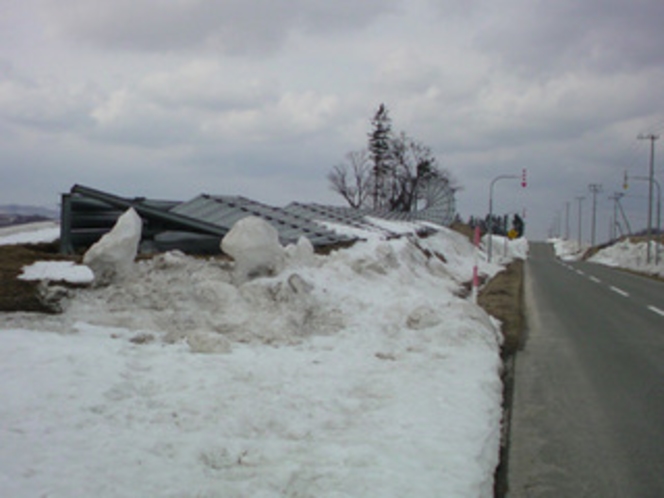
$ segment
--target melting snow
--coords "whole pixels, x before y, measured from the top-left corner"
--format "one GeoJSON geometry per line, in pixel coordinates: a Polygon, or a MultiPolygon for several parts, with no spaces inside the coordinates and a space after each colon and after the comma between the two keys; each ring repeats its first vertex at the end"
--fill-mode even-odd
{"type": "MultiPolygon", "coordinates": [[[[659,263],[655,264],[656,243],[651,243],[651,262],[647,263],[647,242],[635,242],[625,239],[600,250],[586,261],[613,267],[617,267],[631,270],[642,273],[664,277],[664,245],[659,246],[659,263]]],[[[578,243],[561,239],[551,239],[556,255],[561,259],[567,261],[578,261],[589,247],[587,245],[579,249],[578,243]]]]}
{"type": "Polygon", "coordinates": [[[41,222],[0,228],[0,245],[32,244],[46,242],[52,242],[58,239],[60,235],[60,231],[59,224],[52,222],[41,222]]]}
{"type": "Polygon", "coordinates": [[[647,251],[647,242],[642,242],[634,243],[627,239],[600,250],[588,260],[609,266],[619,267],[653,275],[658,275],[664,277],[664,248],[660,244],[659,264],[655,264],[655,251],[657,247],[655,243],[651,243],[651,260],[648,264],[647,251]]]}
{"type": "Polygon", "coordinates": [[[82,265],[77,265],[72,262],[66,261],[50,261],[52,262],[41,261],[25,267],[19,278],[23,280],[37,280],[64,281],[72,283],[90,283],[94,280],[94,275],[88,266],[82,265]]]}
{"type": "MultiPolygon", "coordinates": [[[[0,330],[0,440],[0,495],[16,497],[48,496],[263,497],[404,497],[492,497],[493,474],[498,461],[502,389],[500,378],[499,334],[492,319],[468,300],[458,296],[460,283],[471,279],[475,251],[467,239],[446,229],[425,239],[370,240],[325,256],[311,254],[305,241],[286,249],[281,273],[241,283],[234,278],[232,263],[194,258],[175,251],[136,263],[126,278],[106,286],[76,290],[60,316],[5,314],[0,330]]],[[[490,275],[502,269],[479,255],[480,271],[490,275]]]]}
{"type": "Polygon", "coordinates": [[[574,241],[557,238],[553,238],[548,241],[553,245],[555,254],[562,260],[567,261],[577,261],[581,259],[589,246],[585,245],[579,245],[578,242],[574,241]]]}

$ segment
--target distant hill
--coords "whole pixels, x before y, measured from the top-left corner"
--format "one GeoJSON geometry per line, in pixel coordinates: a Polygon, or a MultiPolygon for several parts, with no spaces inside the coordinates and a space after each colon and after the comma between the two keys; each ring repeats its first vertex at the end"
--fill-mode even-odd
{"type": "Polygon", "coordinates": [[[7,205],[0,205],[0,226],[8,226],[48,220],[57,220],[59,217],[59,212],[53,209],[43,207],[11,204],[7,205]]]}

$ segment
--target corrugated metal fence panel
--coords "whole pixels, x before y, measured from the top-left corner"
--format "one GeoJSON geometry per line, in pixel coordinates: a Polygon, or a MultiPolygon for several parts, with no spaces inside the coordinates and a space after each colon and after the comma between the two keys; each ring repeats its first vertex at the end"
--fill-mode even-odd
{"type": "Polygon", "coordinates": [[[291,203],[284,209],[302,216],[306,216],[316,221],[333,223],[384,235],[392,235],[391,232],[379,227],[367,220],[366,216],[371,215],[371,211],[367,210],[360,210],[349,208],[333,206],[327,206],[316,204],[291,203]]]}
{"type": "Polygon", "coordinates": [[[257,216],[271,224],[278,232],[283,243],[292,243],[297,241],[300,236],[305,236],[315,245],[327,245],[350,241],[350,237],[338,234],[325,228],[308,217],[280,208],[276,208],[241,197],[201,195],[190,201],[179,205],[172,209],[172,212],[185,216],[199,219],[230,230],[235,223],[246,216],[257,216]]]}

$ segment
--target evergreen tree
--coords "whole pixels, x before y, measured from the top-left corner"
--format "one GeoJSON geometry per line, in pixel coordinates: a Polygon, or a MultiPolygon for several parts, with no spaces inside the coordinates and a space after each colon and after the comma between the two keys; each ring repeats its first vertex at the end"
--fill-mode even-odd
{"type": "Polygon", "coordinates": [[[375,210],[385,206],[386,202],[386,195],[385,186],[389,180],[390,170],[391,141],[392,139],[391,120],[387,109],[385,105],[381,103],[371,122],[372,126],[372,130],[369,134],[368,147],[373,167],[373,176],[374,180],[373,191],[373,206],[375,210]]]}
{"type": "Polygon", "coordinates": [[[512,225],[514,229],[517,233],[517,237],[522,237],[524,233],[525,224],[523,220],[518,214],[514,214],[512,225]]]}

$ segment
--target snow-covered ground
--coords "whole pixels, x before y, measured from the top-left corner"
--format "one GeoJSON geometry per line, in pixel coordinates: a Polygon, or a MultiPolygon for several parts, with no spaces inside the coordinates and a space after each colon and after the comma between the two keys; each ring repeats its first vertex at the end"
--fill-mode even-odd
{"type": "MultiPolygon", "coordinates": [[[[281,273],[240,283],[228,262],[191,258],[175,251],[136,263],[128,276],[108,286],[73,290],[62,315],[3,314],[0,324],[0,496],[23,497],[368,497],[490,497],[499,448],[502,391],[498,325],[469,299],[458,297],[461,282],[471,280],[476,251],[463,236],[445,229],[426,239],[403,238],[387,241],[371,235],[367,241],[323,257],[307,253],[305,246],[287,249],[281,273]]],[[[485,263],[484,253],[479,254],[480,272],[494,275],[502,267],[485,263]]],[[[524,251],[521,243],[504,246],[524,251]]]]}
{"type": "Polygon", "coordinates": [[[44,242],[51,242],[59,238],[60,234],[60,226],[55,222],[40,222],[38,223],[33,223],[0,228],[0,245],[26,244],[44,242]]]}
{"type": "MultiPolygon", "coordinates": [[[[655,264],[655,253],[656,247],[655,242],[651,243],[651,262],[647,263],[647,242],[631,242],[629,238],[602,249],[587,260],[591,262],[630,270],[646,274],[664,277],[664,246],[660,244],[658,264],[655,264]]],[[[578,261],[589,247],[585,247],[580,252],[576,242],[559,239],[551,239],[556,255],[566,261],[578,261]]]]}

